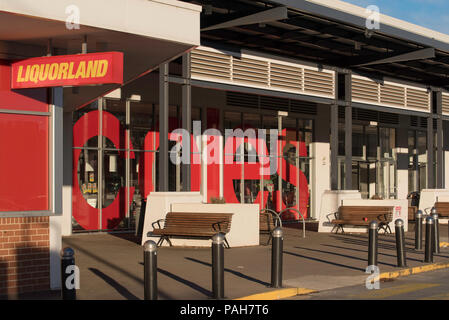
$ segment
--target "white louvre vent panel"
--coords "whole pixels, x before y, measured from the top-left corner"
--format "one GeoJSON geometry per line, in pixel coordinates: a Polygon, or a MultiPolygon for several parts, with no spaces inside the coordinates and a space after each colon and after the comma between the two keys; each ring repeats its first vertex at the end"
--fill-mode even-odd
{"type": "Polygon", "coordinates": [[[326,95],[333,95],[334,89],[334,74],[329,72],[320,71],[316,71],[308,69],[304,69],[304,91],[310,93],[314,93],[326,95]]]}
{"type": "Polygon", "coordinates": [[[192,51],[191,56],[191,69],[192,77],[199,76],[204,76],[213,78],[231,80],[231,57],[228,55],[222,53],[197,49],[192,51]]]}
{"type": "Polygon", "coordinates": [[[249,58],[240,58],[233,57],[232,77],[234,81],[248,83],[257,85],[268,86],[268,62],[249,58]]]}
{"type": "Polygon", "coordinates": [[[225,51],[221,51],[207,47],[200,47],[193,50],[191,55],[192,73],[192,79],[216,82],[227,84],[272,90],[334,99],[334,84],[335,72],[327,69],[320,69],[298,63],[292,60],[285,61],[277,58],[270,58],[266,56],[261,57],[256,54],[244,53],[236,53],[225,51]]]}
{"type": "Polygon", "coordinates": [[[407,99],[406,104],[408,108],[412,108],[421,109],[425,111],[429,110],[430,106],[430,94],[426,91],[428,90],[421,90],[409,88],[406,88],[406,97],[407,99]]]}
{"type": "Polygon", "coordinates": [[[442,96],[442,110],[443,114],[449,115],[449,93],[443,93],[442,96]]]}
{"type": "Polygon", "coordinates": [[[352,96],[354,100],[358,100],[371,102],[375,102],[375,103],[379,102],[379,84],[371,80],[367,80],[353,77],[352,80],[352,96]]]}
{"type": "MultiPolygon", "coordinates": [[[[384,81],[384,83],[379,83],[368,78],[356,75],[352,75],[352,101],[355,102],[403,109],[424,112],[430,112],[431,104],[431,97],[426,88],[418,86],[396,83],[389,81],[384,81]]],[[[449,111],[449,103],[448,105],[448,113],[449,111]]]]}
{"type": "Polygon", "coordinates": [[[271,86],[274,87],[281,88],[289,90],[301,90],[303,86],[303,69],[301,68],[284,65],[276,63],[271,63],[270,67],[270,71],[271,79],[270,77],[271,86]]]}
{"type": "Polygon", "coordinates": [[[403,87],[398,86],[389,84],[385,84],[380,86],[380,101],[382,104],[386,104],[400,106],[405,106],[405,88],[403,87]]]}

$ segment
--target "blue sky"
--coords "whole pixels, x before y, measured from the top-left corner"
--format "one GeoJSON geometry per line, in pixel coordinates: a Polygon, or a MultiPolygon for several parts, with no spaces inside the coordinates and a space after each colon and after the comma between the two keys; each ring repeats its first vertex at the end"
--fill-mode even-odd
{"type": "Polygon", "coordinates": [[[449,34],[449,0],[342,0],[357,5],[367,8],[370,5],[377,5],[379,8],[381,13],[413,23],[431,29],[444,33],[449,34]]]}

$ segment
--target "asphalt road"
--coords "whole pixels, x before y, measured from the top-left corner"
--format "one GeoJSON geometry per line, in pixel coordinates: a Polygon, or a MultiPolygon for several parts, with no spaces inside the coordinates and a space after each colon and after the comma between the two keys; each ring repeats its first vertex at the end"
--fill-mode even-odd
{"type": "Polygon", "coordinates": [[[320,292],[305,296],[297,296],[293,300],[449,300],[449,269],[444,269],[438,271],[428,272],[415,275],[398,278],[393,280],[383,281],[379,283],[380,289],[376,289],[368,290],[364,284],[355,286],[341,288],[320,292]]]}

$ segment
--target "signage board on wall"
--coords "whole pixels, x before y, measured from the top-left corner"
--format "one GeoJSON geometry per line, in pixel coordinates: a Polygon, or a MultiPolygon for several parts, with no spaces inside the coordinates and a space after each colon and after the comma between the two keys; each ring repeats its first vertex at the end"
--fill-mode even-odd
{"type": "Polygon", "coordinates": [[[123,84],[123,52],[102,52],[97,53],[70,55],[51,56],[32,58],[19,61],[12,64],[11,88],[15,89],[66,86],[77,86],[107,84],[123,84]]]}

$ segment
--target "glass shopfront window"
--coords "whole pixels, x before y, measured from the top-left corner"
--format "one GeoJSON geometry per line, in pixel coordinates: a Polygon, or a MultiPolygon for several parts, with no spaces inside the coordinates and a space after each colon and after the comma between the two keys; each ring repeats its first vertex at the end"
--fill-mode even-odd
{"type": "Polygon", "coordinates": [[[73,116],[74,122],[73,135],[74,169],[76,173],[73,190],[72,205],[74,231],[93,230],[113,230],[134,228],[139,214],[143,213],[143,200],[150,191],[154,189],[153,173],[154,167],[144,171],[145,163],[144,153],[155,155],[156,137],[153,130],[154,120],[154,105],[113,99],[101,99],[82,109],[75,111],[73,116]],[[97,141],[101,131],[102,140],[97,141]],[[145,173],[150,179],[145,181],[145,173]]]}
{"type": "Polygon", "coordinates": [[[423,189],[427,188],[427,135],[426,131],[410,130],[408,132],[408,137],[409,145],[408,149],[409,163],[409,192],[418,192],[423,189]]]}
{"type": "Polygon", "coordinates": [[[357,123],[353,124],[352,143],[352,184],[351,188],[347,188],[345,178],[345,127],[344,123],[339,123],[339,149],[338,170],[339,186],[340,190],[347,189],[359,190],[362,194],[362,198],[367,199],[375,197],[385,199],[396,198],[397,181],[396,180],[396,170],[397,161],[395,153],[396,139],[396,128],[381,127],[357,123]]]}
{"type": "MultiPolygon", "coordinates": [[[[75,112],[73,133],[74,171],[76,178],[73,189],[73,231],[96,230],[116,230],[137,228],[139,219],[144,213],[146,199],[149,193],[157,190],[159,157],[158,105],[142,102],[103,99],[75,112]]],[[[201,183],[206,183],[207,201],[211,202],[221,194],[226,202],[260,203],[261,207],[279,210],[291,207],[296,208],[306,217],[309,213],[310,144],[312,140],[312,121],[293,117],[282,118],[282,128],[278,133],[278,115],[264,115],[256,113],[193,107],[192,120],[205,120],[217,129],[222,121],[224,129],[253,129],[254,138],[222,140],[223,159],[231,153],[231,163],[205,163],[201,157],[202,149],[211,147],[211,139],[205,144],[201,137],[191,138],[191,191],[199,191],[201,183]],[[276,157],[270,157],[270,133],[279,134],[278,140],[276,157]],[[262,167],[269,169],[269,161],[276,161],[275,172],[261,171],[262,167]],[[266,136],[260,137],[258,129],[266,129],[266,136]],[[234,143],[233,149],[227,150],[225,144],[234,143]],[[200,159],[199,164],[194,161],[200,159]]],[[[170,105],[169,116],[169,152],[180,158],[183,149],[177,151],[177,139],[171,132],[181,126],[180,107],[170,105]]],[[[170,162],[168,170],[169,191],[182,191],[182,165],[170,162]]],[[[296,219],[300,218],[294,214],[286,218],[296,219]]]]}

